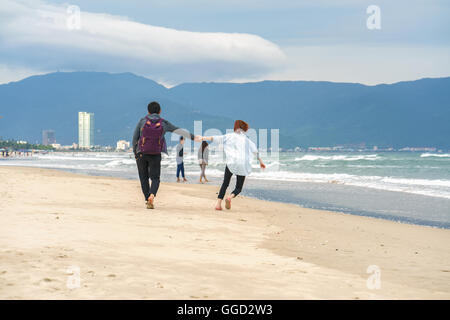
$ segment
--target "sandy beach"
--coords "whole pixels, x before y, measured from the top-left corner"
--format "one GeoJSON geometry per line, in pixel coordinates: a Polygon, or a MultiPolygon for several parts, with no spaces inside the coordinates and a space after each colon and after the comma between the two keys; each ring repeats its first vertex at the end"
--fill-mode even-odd
{"type": "Polygon", "coordinates": [[[384,220],[302,208],[298,206],[239,197],[235,200],[231,211],[217,212],[213,210],[218,187],[210,185],[162,183],[154,210],[146,210],[138,181],[81,175],[46,169],[0,166],[0,299],[450,299],[450,230],[405,224],[384,220]],[[381,288],[368,288],[368,266],[379,267],[381,288]],[[79,282],[72,281],[80,270],[79,282]]]}

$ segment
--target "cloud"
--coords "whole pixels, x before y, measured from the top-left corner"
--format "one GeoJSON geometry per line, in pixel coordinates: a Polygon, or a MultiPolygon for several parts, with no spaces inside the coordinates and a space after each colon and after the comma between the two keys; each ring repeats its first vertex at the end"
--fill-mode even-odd
{"type": "Polygon", "coordinates": [[[48,73],[48,70],[38,70],[19,67],[11,67],[7,65],[4,65],[0,64],[0,84],[12,82],[10,81],[18,81],[30,76],[48,73]]]}
{"type": "Polygon", "coordinates": [[[80,18],[80,30],[68,28],[68,21],[77,22],[73,11],[68,11],[68,5],[53,5],[38,1],[22,1],[2,0],[0,7],[0,63],[23,68],[46,70],[92,70],[118,72],[129,71],[149,76],[157,80],[168,82],[223,80],[244,76],[258,76],[282,66],[285,60],[285,55],[277,45],[256,35],[239,33],[216,33],[184,31],[138,23],[122,16],[85,12],[81,7],[80,18]]]}
{"type": "Polygon", "coordinates": [[[339,82],[355,82],[373,85],[384,83],[391,83],[428,77],[448,77],[450,73],[450,61],[448,57],[450,46],[429,47],[425,46],[411,46],[407,47],[401,46],[372,46],[368,47],[362,46],[336,45],[323,46],[284,47],[284,51],[288,57],[288,64],[291,68],[276,70],[259,79],[235,79],[236,82],[254,81],[271,79],[276,80],[280,79],[289,80],[323,80],[339,82]]]}

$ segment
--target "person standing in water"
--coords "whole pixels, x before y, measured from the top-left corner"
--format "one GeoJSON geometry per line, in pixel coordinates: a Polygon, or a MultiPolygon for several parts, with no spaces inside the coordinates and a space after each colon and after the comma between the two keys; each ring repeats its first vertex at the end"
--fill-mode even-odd
{"type": "Polygon", "coordinates": [[[251,172],[252,168],[251,164],[255,155],[256,155],[262,169],[265,169],[265,165],[260,157],[256,146],[245,134],[249,128],[249,126],[244,120],[236,120],[234,126],[234,132],[225,135],[208,137],[204,137],[201,139],[215,142],[222,143],[224,147],[224,151],[226,158],[226,165],[223,182],[219,192],[215,210],[222,210],[222,201],[224,197],[232,176],[234,173],[236,176],[236,184],[235,188],[225,200],[225,205],[226,209],[231,209],[231,202],[242,190],[245,179],[251,172]]]}
{"type": "Polygon", "coordinates": [[[203,141],[198,151],[198,159],[201,171],[200,176],[200,183],[203,183],[202,178],[204,178],[205,182],[209,182],[209,181],[206,177],[205,173],[206,167],[208,163],[209,151],[208,143],[205,141],[203,141]]]}
{"type": "Polygon", "coordinates": [[[180,182],[180,171],[184,182],[188,181],[185,177],[184,166],[184,160],[183,158],[184,154],[184,150],[183,146],[185,141],[183,136],[180,136],[179,144],[177,144],[176,149],[176,154],[177,170],[176,172],[177,182],[180,182]]]}

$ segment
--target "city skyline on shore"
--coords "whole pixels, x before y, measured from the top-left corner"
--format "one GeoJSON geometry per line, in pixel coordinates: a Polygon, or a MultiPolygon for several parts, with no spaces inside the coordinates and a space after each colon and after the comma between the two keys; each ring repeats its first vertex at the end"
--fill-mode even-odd
{"type": "Polygon", "coordinates": [[[117,141],[130,139],[137,120],[147,114],[147,103],[155,100],[161,103],[164,117],[168,117],[179,126],[192,131],[195,121],[203,120],[203,131],[214,127],[223,132],[231,127],[235,119],[247,120],[254,129],[279,129],[281,147],[286,149],[298,147],[320,147],[364,144],[373,147],[400,149],[404,147],[433,147],[448,149],[448,103],[450,97],[446,89],[450,84],[450,78],[425,79],[388,85],[368,86],[347,83],[290,81],[236,84],[220,83],[188,83],[168,89],[154,81],[128,73],[118,74],[91,72],[58,73],[31,77],[23,81],[0,86],[0,98],[6,106],[17,106],[21,108],[6,108],[1,111],[0,137],[41,142],[42,130],[56,130],[58,143],[68,145],[77,140],[76,114],[83,109],[95,114],[95,145],[115,145],[117,141]],[[276,110],[281,112],[278,117],[266,117],[276,110]]]}

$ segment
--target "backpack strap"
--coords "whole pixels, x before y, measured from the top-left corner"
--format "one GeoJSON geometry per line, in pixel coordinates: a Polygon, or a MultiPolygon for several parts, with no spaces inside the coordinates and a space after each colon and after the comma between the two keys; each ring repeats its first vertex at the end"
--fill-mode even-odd
{"type": "Polygon", "coordinates": [[[155,122],[161,122],[165,120],[163,118],[153,119],[152,119],[147,116],[145,116],[145,120],[146,119],[151,122],[156,121],[154,120],[158,120],[155,122]]]}

